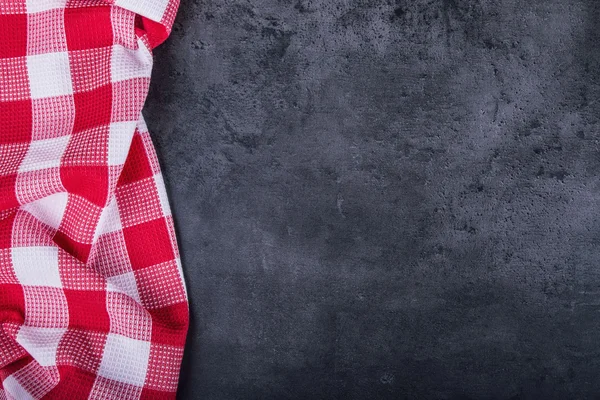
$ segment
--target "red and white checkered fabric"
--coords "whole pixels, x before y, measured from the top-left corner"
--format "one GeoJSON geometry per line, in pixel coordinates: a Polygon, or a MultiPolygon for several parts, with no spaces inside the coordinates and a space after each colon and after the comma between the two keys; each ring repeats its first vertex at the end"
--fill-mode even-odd
{"type": "Polygon", "coordinates": [[[141,113],[148,88],[152,65],[152,49],[168,36],[176,11],[178,0],[0,0],[0,399],[151,399],[174,398],[188,323],[188,305],[170,209],[155,152],[141,113]]]}

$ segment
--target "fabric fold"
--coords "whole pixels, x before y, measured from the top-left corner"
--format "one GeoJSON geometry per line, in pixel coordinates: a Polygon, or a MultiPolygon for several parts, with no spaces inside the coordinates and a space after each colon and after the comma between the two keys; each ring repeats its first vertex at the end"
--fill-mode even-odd
{"type": "Polygon", "coordinates": [[[188,302],[170,207],[157,157],[141,112],[147,93],[152,67],[152,49],[165,40],[170,31],[178,4],[176,0],[0,0],[0,145],[0,399],[151,399],[174,398],[188,325],[188,302]]]}

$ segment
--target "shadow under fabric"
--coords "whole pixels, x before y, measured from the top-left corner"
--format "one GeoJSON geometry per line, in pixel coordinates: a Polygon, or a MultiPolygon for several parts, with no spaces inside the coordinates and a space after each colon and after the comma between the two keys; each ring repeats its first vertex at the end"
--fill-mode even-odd
{"type": "Polygon", "coordinates": [[[170,209],[154,148],[141,114],[152,70],[152,49],[167,38],[178,6],[178,0],[0,0],[0,207],[0,399],[159,399],[175,397],[188,322],[188,303],[170,209]]]}

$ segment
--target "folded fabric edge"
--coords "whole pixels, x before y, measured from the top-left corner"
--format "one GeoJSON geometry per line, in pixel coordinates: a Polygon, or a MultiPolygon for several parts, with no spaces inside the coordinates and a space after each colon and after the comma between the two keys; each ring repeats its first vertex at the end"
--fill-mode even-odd
{"type": "Polygon", "coordinates": [[[155,48],[166,40],[170,34],[179,4],[179,0],[115,0],[114,5],[133,12],[137,15],[136,24],[137,27],[144,30],[147,34],[149,42],[152,48],[155,48]]]}

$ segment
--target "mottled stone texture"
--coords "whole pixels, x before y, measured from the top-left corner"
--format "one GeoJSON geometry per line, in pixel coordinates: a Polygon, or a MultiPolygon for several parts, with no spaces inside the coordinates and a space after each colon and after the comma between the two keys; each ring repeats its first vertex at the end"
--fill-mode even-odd
{"type": "Polygon", "coordinates": [[[600,395],[600,5],[596,0],[183,0],[172,38],[156,52],[157,60],[146,115],[159,153],[176,220],[191,303],[192,321],[179,394],[181,399],[597,399],[600,395]]]}

